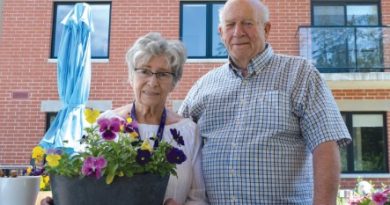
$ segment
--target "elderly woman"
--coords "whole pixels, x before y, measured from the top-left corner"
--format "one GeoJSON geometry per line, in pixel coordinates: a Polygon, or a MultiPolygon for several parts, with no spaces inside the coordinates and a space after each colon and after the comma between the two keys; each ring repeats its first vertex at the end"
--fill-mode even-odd
{"type": "MultiPolygon", "coordinates": [[[[169,93],[173,91],[176,85],[182,76],[183,65],[186,59],[185,49],[180,41],[164,39],[159,33],[150,33],[139,38],[127,53],[126,58],[128,66],[129,76],[129,80],[133,89],[135,99],[133,103],[112,111],[107,111],[101,115],[108,117],[118,116],[124,119],[130,116],[138,123],[139,134],[142,139],[149,138],[156,135],[159,138],[168,142],[174,142],[170,129],[174,128],[180,132],[184,139],[185,145],[181,147],[187,158],[183,163],[177,166],[177,177],[173,176],[170,177],[165,195],[165,199],[164,204],[168,205],[181,204],[207,204],[207,200],[205,194],[205,188],[201,168],[201,158],[200,149],[201,141],[196,124],[189,119],[185,119],[164,107],[169,93]]],[[[49,199],[45,199],[41,204],[49,204],[49,199]]]]}

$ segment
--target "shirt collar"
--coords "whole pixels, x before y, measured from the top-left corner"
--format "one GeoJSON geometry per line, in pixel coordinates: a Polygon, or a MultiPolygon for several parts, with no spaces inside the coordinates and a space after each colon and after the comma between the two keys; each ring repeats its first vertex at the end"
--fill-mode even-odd
{"type": "MultiPolygon", "coordinates": [[[[264,69],[271,59],[274,53],[272,48],[270,44],[267,43],[264,50],[251,59],[248,65],[248,76],[252,76],[254,74],[258,73],[263,69],[264,69]]],[[[229,68],[233,70],[235,74],[241,76],[241,72],[240,71],[234,64],[230,56],[229,57],[229,68]]]]}

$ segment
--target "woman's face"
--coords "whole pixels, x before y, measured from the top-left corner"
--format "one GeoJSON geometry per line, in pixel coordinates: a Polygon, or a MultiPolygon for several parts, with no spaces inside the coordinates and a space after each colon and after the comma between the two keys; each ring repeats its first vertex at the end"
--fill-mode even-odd
{"type": "Polygon", "coordinates": [[[135,73],[132,85],[135,96],[136,101],[141,104],[145,106],[164,106],[168,95],[173,90],[174,86],[173,79],[174,81],[174,75],[171,68],[168,65],[166,58],[163,56],[157,56],[151,58],[149,62],[145,64],[137,64],[135,69],[135,73]]]}

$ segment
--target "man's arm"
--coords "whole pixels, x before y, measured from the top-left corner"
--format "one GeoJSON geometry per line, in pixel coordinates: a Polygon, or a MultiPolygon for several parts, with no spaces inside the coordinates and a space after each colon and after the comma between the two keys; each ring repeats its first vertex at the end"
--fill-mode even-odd
{"type": "Polygon", "coordinates": [[[314,205],[336,205],[336,200],[340,178],[340,160],[339,147],[335,141],[331,141],[322,143],[316,147],[313,154],[314,176],[314,205]]]}

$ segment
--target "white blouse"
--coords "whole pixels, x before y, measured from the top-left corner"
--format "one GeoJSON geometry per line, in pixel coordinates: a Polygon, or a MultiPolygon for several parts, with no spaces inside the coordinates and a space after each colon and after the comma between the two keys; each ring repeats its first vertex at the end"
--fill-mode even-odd
{"type": "MultiPolygon", "coordinates": [[[[189,119],[181,119],[179,122],[165,126],[163,134],[163,140],[169,142],[183,151],[188,159],[178,166],[177,167],[177,177],[171,175],[168,184],[165,196],[165,199],[172,198],[180,204],[207,204],[205,193],[205,187],[201,167],[201,154],[200,150],[201,142],[197,125],[189,119]],[[176,128],[183,137],[185,145],[179,147],[175,140],[171,136],[170,129],[176,128]]],[[[159,125],[139,124],[138,127],[142,139],[151,137],[155,135],[159,125]]]]}

